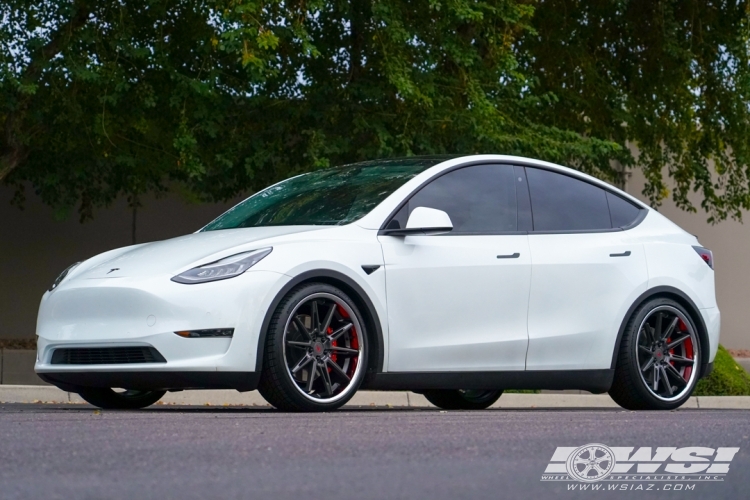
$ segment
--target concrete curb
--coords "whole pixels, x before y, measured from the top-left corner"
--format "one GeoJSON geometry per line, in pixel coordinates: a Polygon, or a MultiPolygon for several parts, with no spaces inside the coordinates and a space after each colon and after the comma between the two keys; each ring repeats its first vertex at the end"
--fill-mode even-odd
{"type": "MultiPolygon", "coordinates": [[[[512,393],[503,395],[492,408],[620,408],[608,395],[578,394],[519,394],[512,393]]],[[[231,390],[206,390],[204,391],[186,391],[169,393],[157,404],[164,405],[218,406],[252,406],[269,407],[268,403],[263,399],[257,391],[242,393],[231,390]]],[[[52,386],[0,385],[0,403],[53,403],[86,404],[77,394],[63,391],[52,386]]],[[[346,406],[405,407],[426,408],[433,407],[423,396],[412,392],[359,391],[346,406]]],[[[750,396],[699,396],[690,398],[683,408],[704,409],[750,409],[750,396]]]]}

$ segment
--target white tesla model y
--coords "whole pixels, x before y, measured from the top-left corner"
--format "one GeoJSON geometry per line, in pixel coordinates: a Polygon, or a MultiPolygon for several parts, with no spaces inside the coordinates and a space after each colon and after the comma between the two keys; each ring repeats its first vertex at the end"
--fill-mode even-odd
{"type": "Polygon", "coordinates": [[[628,409],[673,409],[686,402],[699,379],[710,372],[719,342],[719,311],[715,300],[713,255],[692,236],[649,207],[608,184],[565,167],[519,157],[486,155],[455,158],[424,157],[375,161],[316,171],[286,180],[253,195],[192,235],[112,250],[67,268],[42,298],[39,314],[36,372],[47,381],[104,408],[140,408],[155,403],[166,391],[208,388],[257,389],[277,409],[296,411],[332,410],[341,406],[360,388],[417,391],[442,409],[486,408],[506,389],[579,389],[609,394],[628,409]]]}

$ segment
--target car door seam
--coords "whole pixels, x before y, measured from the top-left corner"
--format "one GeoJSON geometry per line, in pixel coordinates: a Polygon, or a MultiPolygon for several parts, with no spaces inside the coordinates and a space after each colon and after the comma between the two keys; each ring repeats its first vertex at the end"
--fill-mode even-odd
{"type": "Polygon", "coordinates": [[[528,370],[528,358],[530,343],[530,338],[529,323],[530,319],[529,314],[530,314],[531,296],[533,281],[533,274],[534,270],[533,261],[533,252],[532,252],[530,236],[531,235],[527,234],[527,246],[529,253],[529,266],[530,270],[529,279],[528,293],[527,300],[527,319],[526,324],[527,334],[527,338],[526,355],[524,361],[524,370],[528,370]]]}

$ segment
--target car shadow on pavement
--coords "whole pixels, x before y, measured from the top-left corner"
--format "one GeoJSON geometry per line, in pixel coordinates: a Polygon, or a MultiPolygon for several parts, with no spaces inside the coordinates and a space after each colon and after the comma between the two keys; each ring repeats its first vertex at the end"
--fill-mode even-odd
{"type": "MultiPolygon", "coordinates": [[[[0,403],[0,413],[17,411],[46,412],[58,411],[76,413],[102,412],[111,413],[168,414],[172,413],[205,414],[272,414],[281,415],[285,414],[294,415],[294,412],[283,412],[269,406],[213,405],[183,405],[159,404],[139,410],[103,410],[87,404],[79,403],[41,403],[0,403]]],[[[603,412],[612,413],[629,411],[619,408],[602,407],[598,408],[566,407],[554,408],[491,408],[484,410],[443,410],[434,407],[374,406],[347,406],[325,414],[374,413],[430,413],[434,414],[447,413],[466,413],[477,414],[519,412],[530,413],[542,413],[557,412],[580,413],[603,412]]],[[[678,411],[709,411],[711,410],[684,409],[678,411]]]]}

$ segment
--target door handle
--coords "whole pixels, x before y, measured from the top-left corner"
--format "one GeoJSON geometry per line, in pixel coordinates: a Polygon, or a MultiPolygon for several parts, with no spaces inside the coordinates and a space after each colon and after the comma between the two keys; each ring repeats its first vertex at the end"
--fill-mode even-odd
{"type": "Polygon", "coordinates": [[[612,253],[611,252],[610,257],[627,257],[631,255],[631,250],[630,252],[629,250],[622,253],[612,253]]]}
{"type": "Polygon", "coordinates": [[[497,255],[498,260],[499,259],[503,259],[518,258],[520,257],[520,253],[516,252],[516,253],[505,255],[497,255]]]}

